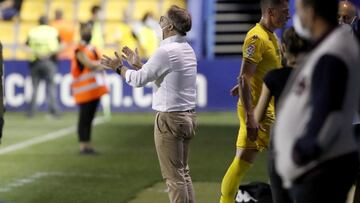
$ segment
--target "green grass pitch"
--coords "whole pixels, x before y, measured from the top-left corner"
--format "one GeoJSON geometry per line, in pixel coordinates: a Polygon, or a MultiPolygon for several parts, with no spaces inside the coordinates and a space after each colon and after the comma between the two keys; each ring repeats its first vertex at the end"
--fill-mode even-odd
{"type": "MultiPolygon", "coordinates": [[[[168,202],[165,186],[162,182],[160,171],[153,141],[153,125],[154,113],[115,113],[110,120],[93,127],[93,144],[100,154],[96,156],[80,156],[78,152],[78,146],[76,134],[73,127],[77,124],[77,113],[66,113],[58,120],[49,119],[42,112],[33,119],[27,119],[23,113],[6,112],[4,134],[0,150],[0,202],[13,203],[153,203],[163,203],[168,202]],[[59,138],[32,145],[6,153],[1,153],[1,151],[16,144],[22,144],[30,140],[38,139],[47,134],[55,132],[64,129],[71,131],[59,138]]],[[[238,122],[235,112],[227,113],[198,113],[198,129],[195,138],[191,143],[190,160],[191,173],[195,186],[197,202],[202,203],[218,202],[221,180],[235,153],[234,143],[235,144],[238,128],[238,122]]],[[[245,182],[254,180],[267,181],[266,166],[266,154],[262,153],[255,164],[246,177],[245,182]]]]}

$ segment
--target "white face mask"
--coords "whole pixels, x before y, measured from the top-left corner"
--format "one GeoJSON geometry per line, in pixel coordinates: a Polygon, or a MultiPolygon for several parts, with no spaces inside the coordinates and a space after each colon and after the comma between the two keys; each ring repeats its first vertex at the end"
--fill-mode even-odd
{"type": "Polygon", "coordinates": [[[159,39],[159,41],[162,41],[164,38],[164,34],[163,29],[164,29],[169,26],[171,25],[169,24],[163,27],[160,26],[160,24],[156,30],[156,35],[159,39]]]}
{"type": "Polygon", "coordinates": [[[309,31],[306,27],[305,29],[302,24],[298,15],[296,13],[293,17],[293,22],[294,28],[297,34],[301,37],[305,39],[309,39],[311,38],[311,34],[310,29],[309,31]]]}
{"type": "Polygon", "coordinates": [[[352,29],[351,25],[344,23],[343,23],[339,25],[341,26],[341,27],[346,30],[350,32],[351,33],[353,33],[353,27],[352,29]]]}
{"type": "Polygon", "coordinates": [[[159,41],[161,41],[163,37],[162,29],[161,29],[160,25],[158,25],[155,30],[156,34],[157,37],[159,41]]]}
{"type": "MultiPolygon", "coordinates": [[[[356,21],[357,17],[355,17],[357,16],[353,17],[350,23],[350,24],[347,25],[353,26],[353,25],[356,21]]],[[[343,20],[339,20],[339,24],[341,25],[346,24],[348,24],[343,21],[343,20]]]]}

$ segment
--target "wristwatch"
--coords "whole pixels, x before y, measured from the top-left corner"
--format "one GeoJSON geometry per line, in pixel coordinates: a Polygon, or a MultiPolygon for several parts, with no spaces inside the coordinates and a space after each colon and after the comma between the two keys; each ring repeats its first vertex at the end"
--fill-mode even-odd
{"type": "Polygon", "coordinates": [[[116,73],[119,73],[117,74],[121,75],[121,69],[125,66],[122,64],[115,69],[116,73]]]}

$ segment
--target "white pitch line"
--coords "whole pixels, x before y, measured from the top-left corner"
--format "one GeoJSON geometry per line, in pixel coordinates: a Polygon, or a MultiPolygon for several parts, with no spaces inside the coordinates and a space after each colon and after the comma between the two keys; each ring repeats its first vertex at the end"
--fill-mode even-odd
{"type": "Polygon", "coordinates": [[[118,179],[122,179],[123,177],[118,175],[104,174],[100,174],[80,173],[82,174],[77,173],[73,173],[55,172],[38,172],[28,177],[17,179],[2,187],[0,187],[0,193],[10,192],[12,190],[16,188],[22,187],[22,186],[31,184],[42,178],[47,177],[71,177],[90,178],[108,178],[112,179],[116,178],[118,179]]]}
{"type": "MultiPolygon", "coordinates": [[[[63,137],[70,134],[70,133],[75,132],[76,128],[76,126],[72,126],[67,128],[61,129],[57,131],[46,134],[42,136],[36,137],[32,139],[5,147],[0,149],[0,155],[2,154],[6,154],[12,152],[32,146],[38,144],[53,140],[59,138],[63,137]]],[[[99,118],[95,118],[93,125],[97,125],[105,122],[107,119],[103,117],[97,117],[99,118]]]]}

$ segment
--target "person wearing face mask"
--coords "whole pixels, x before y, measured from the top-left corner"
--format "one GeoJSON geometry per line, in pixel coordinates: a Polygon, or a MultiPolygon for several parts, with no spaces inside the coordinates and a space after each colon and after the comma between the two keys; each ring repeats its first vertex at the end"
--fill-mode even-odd
{"type": "Polygon", "coordinates": [[[89,23],[81,23],[80,26],[81,41],[75,50],[75,55],[71,63],[71,73],[73,77],[72,90],[73,96],[77,105],[79,106],[79,117],[77,129],[78,136],[80,147],[80,154],[85,155],[91,155],[96,154],[96,152],[91,145],[91,126],[101,97],[109,91],[105,84],[104,71],[104,67],[99,63],[100,55],[96,48],[90,44],[92,36],[92,25],[89,23]]]}
{"type": "Polygon", "coordinates": [[[247,33],[243,47],[243,59],[240,74],[238,78],[239,84],[232,88],[231,95],[236,96],[240,95],[237,107],[240,124],[236,146],[236,154],[222,181],[220,203],[231,203],[235,202],[235,195],[243,178],[252,165],[255,160],[257,153],[263,151],[268,148],[270,127],[275,119],[274,110],[274,104],[273,99],[266,110],[266,114],[261,123],[263,129],[259,129],[259,125],[254,118],[254,108],[260,96],[264,76],[270,70],[281,67],[281,54],[278,40],[274,31],[284,26],[289,18],[289,14],[288,1],[284,0],[260,0],[262,15],[261,21],[247,33]]]}
{"type": "MultiPolygon", "coordinates": [[[[360,39],[360,33],[358,27],[358,13],[357,9],[355,5],[349,1],[340,1],[339,4],[339,8],[338,15],[339,25],[346,27],[355,35],[360,39]]],[[[360,136],[360,113],[358,112],[355,116],[353,123],[354,125],[355,137],[356,135],[358,146],[360,146],[360,136]]],[[[359,173],[356,182],[356,187],[354,197],[354,203],[360,202],[360,175],[359,173]]]]}
{"type": "Polygon", "coordinates": [[[160,46],[146,63],[142,64],[137,53],[126,47],[122,50],[124,58],[132,65],[135,70],[130,70],[123,64],[121,56],[115,51],[115,58],[110,58],[104,55],[101,63],[119,73],[129,85],[136,87],[144,87],[148,82],[153,82],[153,95],[152,108],[157,112],[155,120],[154,133],[155,145],[160,165],[162,175],[167,185],[169,198],[171,203],[195,203],[195,196],[188,165],[189,149],[190,142],[195,135],[196,121],[196,114],[195,110],[196,102],[196,87],[197,65],[196,56],[193,49],[187,42],[185,37],[187,32],[191,30],[191,17],[188,11],[177,6],[173,5],[169,9],[164,16],[161,16],[159,24],[162,29],[163,39],[160,43],[160,46]]]}
{"type": "Polygon", "coordinates": [[[349,1],[340,1],[339,3],[338,20],[340,25],[349,25],[356,34],[358,35],[358,14],[356,6],[349,1]]]}
{"type": "Polygon", "coordinates": [[[317,203],[322,202],[345,203],[348,192],[355,179],[358,169],[358,158],[357,147],[353,130],[352,121],[358,106],[360,87],[360,61],[359,57],[360,49],[358,40],[346,29],[338,25],[338,0],[296,0],[296,13],[299,21],[294,21],[296,30],[301,36],[306,37],[312,42],[312,47],[301,67],[293,74],[285,89],[279,104],[276,123],[274,127],[274,141],[275,163],[276,169],[291,196],[295,202],[317,203]]]}

